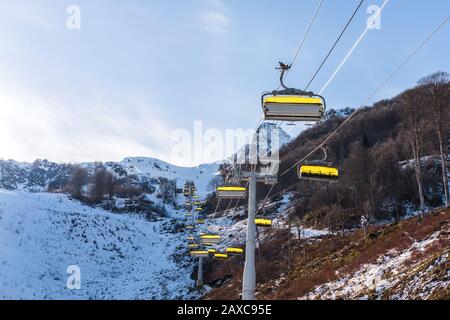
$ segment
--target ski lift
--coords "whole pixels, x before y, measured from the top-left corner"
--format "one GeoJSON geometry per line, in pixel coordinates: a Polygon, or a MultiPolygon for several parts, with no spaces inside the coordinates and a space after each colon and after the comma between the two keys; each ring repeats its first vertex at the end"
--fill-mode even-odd
{"type": "Polygon", "coordinates": [[[222,186],[217,188],[217,194],[219,198],[226,199],[245,199],[247,191],[245,187],[235,186],[222,186]]]}
{"type": "Polygon", "coordinates": [[[193,251],[190,251],[190,255],[193,257],[200,258],[204,257],[208,257],[209,256],[209,252],[205,250],[197,250],[193,251]]]}
{"type": "Polygon", "coordinates": [[[272,220],[267,218],[256,218],[255,221],[255,225],[258,227],[272,227],[272,220]]]}
{"type": "Polygon", "coordinates": [[[321,181],[330,182],[336,182],[339,177],[339,173],[336,167],[321,165],[306,164],[300,166],[298,174],[300,179],[305,180],[321,181]]]}
{"type": "Polygon", "coordinates": [[[203,243],[211,243],[215,244],[220,242],[221,241],[221,237],[220,235],[212,234],[203,234],[205,235],[201,235],[202,244],[203,243]]]}
{"type": "Polygon", "coordinates": [[[327,154],[326,147],[321,147],[324,153],[324,157],[322,160],[318,160],[308,163],[299,166],[298,171],[298,175],[300,179],[305,180],[319,181],[330,182],[336,182],[339,178],[339,171],[337,167],[330,163],[326,162],[327,158],[327,154]]]}
{"type": "Polygon", "coordinates": [[[225,251],[227,254],[231,254],[242,255],[244,253],[243,249],[238,247],[229,247],[228,248],[227,247],[225,251]]]}
{"type": "Polygon", "coordinates": [[[214,256],[215,259],[224,260],[228,259],[228,255],[224,253],[215,253],[214,256]]]}
{"type": "Polygon", "coordinates": [[[281,70],[280,83],[284,90],[276,90],[264,93],[261,98],[264,115],[264,120],[299,121],[318,121],[322,119],[324,112],[325,114],[326,104],[324,98],[321,96],[312,92],[307,92],[297,89],[286,87],[283,81],[286,71],[290,69],[290,65],[287,65],[280,62],[280,67],[276,69],[281,70]]]}

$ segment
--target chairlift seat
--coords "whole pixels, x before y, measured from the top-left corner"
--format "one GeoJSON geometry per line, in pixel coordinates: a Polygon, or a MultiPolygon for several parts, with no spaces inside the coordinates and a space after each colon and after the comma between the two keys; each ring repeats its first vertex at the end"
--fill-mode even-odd
{"type": "Polygon", "coordinates": [[[247,191],[245,187],[235,186],[221,186],[223,187],[218,187],[216,191],[219,198],[226,199],[245,199],[246,197],[246,193],[247,191]]]}
{"type": "Polygon", "coordinates": [[[328,182],[336,182],[339,178],[339,173],[338,168],[332,166],[326,165],[313,165],[310,164],[306,165],[301,165],[298,171],[299,178],[303,180],[323,181],[328,182]]]}
{"type": "Polygon", "coordinates": [[[224,253],[215,253],[214,256],[215,259],[224,260],[228,259],[228,255],[224,253]]]}
{"type": "Polygon", "coordinates": [[[325,109],[325,103],[324,99],[318,96],[285,95],[279,94],[277,95],[267,95],[263,97],[263,111],[265,120],[298,121],[318,121],[322,119],[325,109]]]}
{"type": "Polygon", "coordinates": [[[193,257],[199,258],[203,257],[207,257],[209,256],[209,252],[205,250],[197,250],[193,251],[190,251],[190,255],[193,257]]]}
{"type": "Polygon", "coordinates": [[[229,254],[233,254],[242,255],[244,252],[242,248],[236,247],[229,247],[227,248],[226,249],[226,253],[229,254]]]}
{"type": "Polygon", "coordinates": [[[272,227],[272,221],[271,219],[263,218],[256,218],[255,221],[255,225],[258,227],[272,227]]]}
{"type": "Polygon", "coordinates": [[[220,235],[208,234],[203,234],[205,235],[201,235],[202,244],[203,243],[211,243],[216,244],[220,242],[221,241],[221,237],[220,235]]]}

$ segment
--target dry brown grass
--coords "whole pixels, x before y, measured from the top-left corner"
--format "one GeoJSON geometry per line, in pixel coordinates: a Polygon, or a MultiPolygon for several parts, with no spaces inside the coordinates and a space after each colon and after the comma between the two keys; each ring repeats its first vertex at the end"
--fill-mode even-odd
{"type": "MultiPolygon", "coordinates": [[[[392,250],[401,251],[410,246],[413,242],[422,240],[450,224],[450,211],[430,214],[422,221],[418,218],[413,218],[383,227],[370,227],[368,240],[363,241],[361,230],[343,236],[324,237],[321,241],[308,241],[305,245],[303,241],[293,241],[291,262],[293,266],[289,272],[287,268],[286,258],[287,250],[287,233],[281,231],[274,234],[273,239],[262,247],[262,253],[257,260],[257,282],[261,289],[259,299],[293,299],[304,295],[309,292],[316,286],[336,279],[344,274],[353,273],[364,264],[374,262],[382,255],[392,250]],[[274,280],[278,279],[282,273],[286,273],[286,280],[277,288],[272,288],[274,280]],[[303,256],[303,244],[306,250],[306,257],[303,256]]],[[[229,283],[214,290],[206,297],[212,299],[238,299],[241,288],[242,266],[236,261],[228,261],[224,269],[218,268],[213,273],[213,277],[219,277],[226,274],[232,277],[229,283]]],[[[416,253],[409,263],[413,262],[446,249],[450,244],[448,239],[441,239],[421,253],[416,253]]]]}

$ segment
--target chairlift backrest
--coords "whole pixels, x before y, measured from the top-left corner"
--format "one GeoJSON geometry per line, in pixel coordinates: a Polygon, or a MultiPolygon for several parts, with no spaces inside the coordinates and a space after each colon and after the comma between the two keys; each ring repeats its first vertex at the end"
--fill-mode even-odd
{"type": "Polygon", "coordinates": [[[338,168],[330,165],[320,164],[306,164],[300,166],[298,170],[298,175],[301,180],[307,180],[333,182],[337,181],[339,178],[339,172],[338,168]]]}
{"type": "Polygon", "coordinates": [[[224,260],[228,258],[228,255],[224,253],[215,253],[214,256],[215,259],[219,259],[224,260]]]}
{"type": "Polygon", "coordinates": [[[244,253],[243,249],[238,247],[227,247],[229,248],[225,248],[227,249],[225,250],[227,254],[236,254],[240,255],[244,253]]]}
{"type": "Polygon", "coordinates": [[[264,95],[262,99],[264,116],[265,120],[298,121],[318,121],[322,119],[325,111],[325,102],[323,98],[317,95],[308,96],[303,94],[283,94],[281,90],[277,95],[269,94],[264,95]]]}
{"type": "Polygon", "coordinates": [[[190,255],[194,257],[200,258],[203,257],[207,257],[209,256],[209,252],[205,250],[197,250],[193,251],[190,251],[190,255]]]}
{"type": "Polygon", "coordinates": [[[272,225],[272,221],[271,219],[263,218],[256,218],[255,221],[255,225],[259,227],[271,227],[272,225]]]}
{"type": "Polygon", "coordinates": [[[222,186],[217,188],[217,194],[219,198],[226,199],[245,199],[247,191],[245,187],[237,186],[222,186]]]}

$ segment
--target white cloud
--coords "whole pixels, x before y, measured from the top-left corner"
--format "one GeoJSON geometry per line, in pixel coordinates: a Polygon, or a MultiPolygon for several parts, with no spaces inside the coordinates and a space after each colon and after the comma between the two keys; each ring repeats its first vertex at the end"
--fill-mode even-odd
{"type": "Polygon", "coordinates": [[[169,142],[172,128],[167,124],[154,112],[157,108],[138,104],[130,98],[131,103],[127,105],[120,105],[110,101],[108,106],[98,103],[94,105],[86,101],[81,101],[68,105],[62,102],[24,94],[17,91],[10,92],[0,91],[0,158],[7,159],[11,158],[21,161],[32,161],[38,158],[45,158],[53,161],[64,162],[74,162],[120,160],[127,156],[146,156],[166,159],[171,147],[169,142]]]}
{"type": "Polygon", "coordinates": [[[210,0],[209,3],[208,9],[202,12],[200,18],[200,22],[203,29],[204,30],[212,35],[217,36],[223,36],[228,34],[232,23],[226,12],[226,8],[223,2],[219,0],[210,0]]]}
{"type": "MultiPolygon", "coordinates": [[[[43,9],[38,3],[29,2],[25,5],[16,3],[9,3],[5,6],[1,5],[0,10],[7,12],[10,19],[14,20],[40,28],[53,31],[59,28],[65,27],[62,25],[58,25],[58,16],[52,11],[43,9]]],[[[64,11],[62,16],[63,18],[65,13],[64,11]]]]}
{"type": "Polygon", "coordinates": [[[208,2],[209,6],[218,10],[222,12],[224,12],[226,9],[226,7],[223,1],[221,0],[209,0],[208,2]]]}

